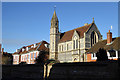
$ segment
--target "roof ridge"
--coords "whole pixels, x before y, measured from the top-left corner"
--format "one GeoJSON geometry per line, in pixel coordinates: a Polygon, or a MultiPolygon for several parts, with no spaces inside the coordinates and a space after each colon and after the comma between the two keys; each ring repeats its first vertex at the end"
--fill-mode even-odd
{"type": "Polygon", "coordinates": [[[38,44],[42,41],[35,43],[34,43],[30,45],[26,46],[22,46],[25,47],[31,46],[35,44],[38,44]]]}
{"type": "Polygon", "coordinates": [[[62,32],[64,33],[74,30],[85,27],[92,24],[93,23],[86,25],[73,29],[65,32],[62,32]]]}

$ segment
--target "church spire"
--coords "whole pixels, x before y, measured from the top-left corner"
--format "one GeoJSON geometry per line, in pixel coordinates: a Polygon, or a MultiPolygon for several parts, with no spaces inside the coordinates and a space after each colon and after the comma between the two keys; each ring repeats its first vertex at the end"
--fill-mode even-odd
{"type": "Polygon", "coordinates": [[[94,16],[93,18],[93,22],[91,23],[94,23],[94,16]]]}
{"type": "Polygon", "coordinates": [[[52,20],[57,21],[58,21],[58,19],[56,13],[56,6],[54,6],[54,11],[51,21],[54,21],[52,20]]]}

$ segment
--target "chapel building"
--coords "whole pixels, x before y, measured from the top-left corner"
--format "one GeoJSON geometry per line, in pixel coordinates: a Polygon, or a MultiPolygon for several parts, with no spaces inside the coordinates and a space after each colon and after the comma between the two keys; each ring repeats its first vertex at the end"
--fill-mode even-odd
{"type": "Polygon", "coordinates": [[[77,28],[63,33],[62,34],[59,30],[59,22],[58,18],[56,14],[56,11],[54,11],[51,21],[50,36],[50,46],[49,53],[50,51],[49,58],[52,59],[59,60],[61,62],[86,62],[87,60],[87,55],[85,54],[88,49],[89,49],[97,43],[97,42],[102,40],[102,36],[96,25],[94,21],[94,17],[92,23],[90,24],[84,24],[84,26],[80,27],[77,28]]]}

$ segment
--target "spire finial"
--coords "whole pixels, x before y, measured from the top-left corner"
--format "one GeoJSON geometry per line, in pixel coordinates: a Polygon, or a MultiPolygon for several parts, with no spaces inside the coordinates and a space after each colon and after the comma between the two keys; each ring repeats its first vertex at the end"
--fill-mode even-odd
{"type": "Polygon", "coordinates": [[[56,11],[56,5],[54,5],[54,11],[56,11]]]}
{"type": "Polygon", "coordinates": [[[94,22],[94,16],[93,18],[93,24],[94,22]]]}

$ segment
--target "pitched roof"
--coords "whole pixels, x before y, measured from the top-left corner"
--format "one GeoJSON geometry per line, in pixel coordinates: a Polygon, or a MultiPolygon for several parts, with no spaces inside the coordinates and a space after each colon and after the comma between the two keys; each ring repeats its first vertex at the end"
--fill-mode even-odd
{"type": "Polygon", "coordinates": [[[84,37],[84,32],[85,32],[91,27],[92,23],[87,25],[71,30],[63,33],[62,32],[62,36],[59,42],[63,42],[71,40],[74,32],[76,30],[78,34],[80,37],[80,38],[84,37]]]}
{"type": "Polygon", "coordinates": [[[23,54],[33,51],[37,50],[40,51],[42,50],[49,51],[49,48],[45,47],[44,43],[45,44],[50,44],[45,41],[40,41],[42,42],[36,43],[36,47],[31,47],[35,45],[34,44],[26,46],[24,46],[18,50],[18,52],[13,53],[13,55],[18,54],[23,54]],[[30,47],[29,48],[27,51],[26,48],[26,47],[30,47]],[[25,50],[23,51],[22,52],[23,47],[25,50]]]}
{"type": "Polygon", "coordinates": [[[87,51],[87,52],[91,52],[96,53],[100,48],[104,48],[106,50],[111,50],[111,48],[115,50],[119,50],[120,48],[119,43],[120,45],[120,37],[116,37],[118,38],[112,38],[112,40],[111,44],[108,45],[107,43],[107,39],[100,41],[93,46],[93,47],[88,50],[87,51]]]}

